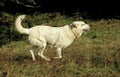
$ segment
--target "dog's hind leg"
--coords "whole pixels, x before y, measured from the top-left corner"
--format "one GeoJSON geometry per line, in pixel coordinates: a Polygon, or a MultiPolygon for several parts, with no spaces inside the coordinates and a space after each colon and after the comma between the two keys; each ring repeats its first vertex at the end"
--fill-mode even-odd
{"type": "Polygon", "coordinates": [[[51,61],[51,60],[43,55],[43,53],[46,47],[46,43],[40,45],[40,49],[38,53],[39,57],[40,56],[47,61],[51,61]],[[41,46],[42,45],[44,46],[41,46]]]}
{"type": "Polygon", "coordinates": [[[33,52],[35,51],[33,51],[35,47],[34,45],[30,50],[29,50],[32,56],[32,58],[35,62],[35,59],[36,61],[35,56],[33,52]]]}

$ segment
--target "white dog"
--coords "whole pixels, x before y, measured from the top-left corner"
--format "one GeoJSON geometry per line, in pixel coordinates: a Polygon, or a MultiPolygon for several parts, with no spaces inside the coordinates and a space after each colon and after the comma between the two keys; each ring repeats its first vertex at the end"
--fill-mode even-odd
{"type": "Polygon", "coordinates": [[[61,50],[64,48],[68,47],[74,40],[75,39],[81,36],[82,34],[83,33],[89,30],[90,29],[89,25],[84,23],[85,22],[80,21],[76,21],[69,25],[66,25],[62,27],[52,27],[48,26],[40,25],[27,29],[28,28],[23,28],[21,24],[22,21],[25,17],[25,15],[22,15],[18,16],[18,17],[15,22],[15,25],[18,32],[21,33],[29,35],[29,42],[34,46],[29,50],[32,56],[32,59],[35,61],[36,60],[33,52],[34,48],[39,47],[40,51],[39,49],[38,55],[40,56],[44,59],[48,61],[52,60],[48,58],[43,55],[43,51],[45,50],[47,44],[48,44],[52,47],[55,47],[57,52],[57,56],[55,57],[54,58],[54,59],[58,59],[62,58],[61,50]]]}

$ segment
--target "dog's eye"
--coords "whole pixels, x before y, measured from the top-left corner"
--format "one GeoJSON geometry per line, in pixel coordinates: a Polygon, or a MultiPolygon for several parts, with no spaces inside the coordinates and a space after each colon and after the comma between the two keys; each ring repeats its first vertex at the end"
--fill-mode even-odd
{"type": "Polygon", "coordinates": [[[86,24],[81,24],[81,26],[84,26],[86,24]]]}

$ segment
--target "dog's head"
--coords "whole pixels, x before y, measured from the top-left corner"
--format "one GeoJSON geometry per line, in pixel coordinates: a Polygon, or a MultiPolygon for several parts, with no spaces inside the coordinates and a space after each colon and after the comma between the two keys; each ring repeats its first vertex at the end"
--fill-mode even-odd
{"type": "Polygon", "coordinates": [[[76,35],[77,33],[78,38],[83,32],[85,32],[89,31],[90,27],[89,25],[82,21],[75,21],[71,24],[70,25],[70,26],[72,30],[76,35]]]}

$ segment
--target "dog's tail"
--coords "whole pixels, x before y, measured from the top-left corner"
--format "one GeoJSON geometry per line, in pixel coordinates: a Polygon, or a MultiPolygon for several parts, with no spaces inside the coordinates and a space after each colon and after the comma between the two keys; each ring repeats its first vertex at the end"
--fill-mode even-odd
{"type": "Polygon", "coordinates": [[[29,34],[29,29],[22,27],[21,23],[22,21],[25,17],[25,15],[21,15],[19,16],[18,16],[15,22],[15,26],[18,32],[24,34],[29,34]]]}

